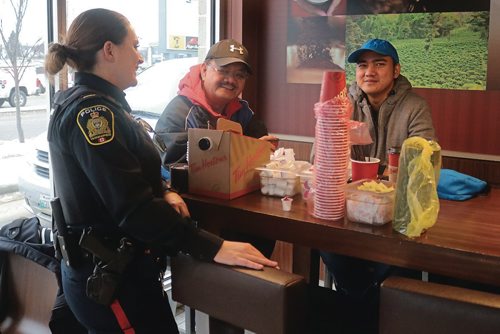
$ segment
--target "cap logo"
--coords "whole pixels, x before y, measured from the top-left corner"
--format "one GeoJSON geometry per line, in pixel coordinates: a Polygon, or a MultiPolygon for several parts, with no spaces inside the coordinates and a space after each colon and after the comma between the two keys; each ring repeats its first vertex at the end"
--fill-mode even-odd
{"type": "Polygon", "coordinates": [[[233,45],[232,43],[230,46],[230,52],[235,52],[237,50],[239,51],[240,55],[243,55],[244,53],[243,47],[235,47],[234,43],[233,45]]]}

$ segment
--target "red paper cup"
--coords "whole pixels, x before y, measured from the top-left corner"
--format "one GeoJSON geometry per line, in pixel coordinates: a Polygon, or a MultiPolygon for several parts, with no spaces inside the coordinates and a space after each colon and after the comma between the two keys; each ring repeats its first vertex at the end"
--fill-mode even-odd
{"type": "Polygon", "coordinates": [[[345,72],[341,71],[326,71],[323,73],[323,77],[320,95],[320,102],[324,102],[330,100],[336,96],[345,88],[346,84],[345,72]]]}
{"type": "Polygon", "coordinates": [[[351,159],[352,173],[352,181],[355,181],[366,178],[369,179],[377,179],[377,175],[380,162],[380,159],[376,158],[369,158],[369,161],[360,161],[351,159]]]}
{"type": "Polygon", "coordinates": [[[400,155],[399,152],[395,151],[393,152],[389,152],[388,157],[388,162],[390,166],[394,166],[397,167],[399,163],[399,159],[400,155]]]}

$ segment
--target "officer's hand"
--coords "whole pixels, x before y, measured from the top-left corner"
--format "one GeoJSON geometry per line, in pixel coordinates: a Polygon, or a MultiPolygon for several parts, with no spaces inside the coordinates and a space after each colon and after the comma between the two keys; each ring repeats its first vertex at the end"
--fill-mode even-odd
{"type": "Polygon", "coordinates": [[[190,217],[190,214],[186,204],[182,198],[181,196],[174,192],[168,191],[164,193],[164,200],[169,204],[183,217],[190,217]]]}
{"type": "Polygon", "coordinates": [[[215,262],[223,264],[241,266],[259,270],[266,266],[278,268],[278,264],[276,261],[272,261],[268,259],[259,251],[255,247],[248,243],[234,242],[225,240],[214,259],[215,262]]]}

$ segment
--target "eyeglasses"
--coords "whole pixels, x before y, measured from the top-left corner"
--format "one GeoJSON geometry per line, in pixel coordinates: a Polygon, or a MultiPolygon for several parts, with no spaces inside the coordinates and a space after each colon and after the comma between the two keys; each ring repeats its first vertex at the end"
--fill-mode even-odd
{"type": "Polygon", "coordinates": [[[225,78],[233,77],[234,78],[239,81],[242,81],[247,79],[249,75],[249,73],[245,71],[235,71],[233,72],[226,69],[222,67],[218,67],[217,65],[210,63],[206,64],[211,67],[217,72],[225,78]]]}
{"type": "Polygon", "coordinates": [[[151,126],[148,122],[139,117],[135,117],[136,122],[142,126],[146,131],[153,134],[153,135],[152,139],[153,143],[158,150],[163,153],[166,152],[167,148],[165,143],[161,137],[158,134],[151,126]]]}

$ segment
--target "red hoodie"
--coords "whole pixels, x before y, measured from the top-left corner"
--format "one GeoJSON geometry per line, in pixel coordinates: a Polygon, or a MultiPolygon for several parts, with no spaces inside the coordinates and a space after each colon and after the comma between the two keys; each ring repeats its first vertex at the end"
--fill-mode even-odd
{"type": "Polygon", "coordinates": [[[188,98],[195,104],[199,105],[206,110],[215,117],[220,118],[220,117],[230,119],[233,114],[239,110],[242,106],[238,97],[228,103],[226,107],[226,115],[222,115],[214,111],[206,99],[205,93],[202,87],[201,72],[201,64],[199,64],[191,67],[189,72],[183,77],[179,83],[179,90],[178,94],[184,96],[188,98]]]}

